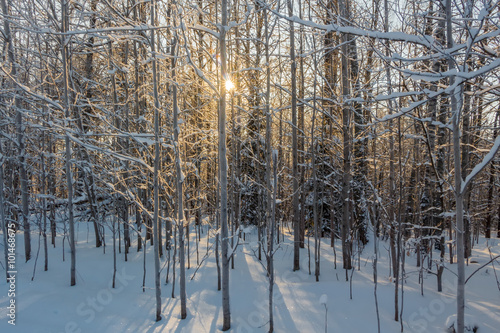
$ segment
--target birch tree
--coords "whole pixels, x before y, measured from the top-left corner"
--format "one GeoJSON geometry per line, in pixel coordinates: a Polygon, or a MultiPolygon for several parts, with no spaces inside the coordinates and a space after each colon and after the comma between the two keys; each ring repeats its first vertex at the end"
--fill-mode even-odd
{"type": "MultiPolygon", "coordinates": [[[[300,222],[299,199],[298,170],[298,160],[297,121],[297,98],[296,73],[295,40],[294,24],[291,20],[289,24],[290,34],[290,48],[291,74],[291,99],[292,121],[292,172],[293,192],[292,207],[293,211],[292,215],[294,232],[294,249],[293,270],[300,270],[300,222]]],[[[293,16],[293,4],[292,0],[287,0],[288,13],[289,17],[293,16]]]]}
{"type": "Polygon", "coordinates": [[[173,118],[173,130],[172,128],[175,154],[176,183],[177,195],[177,219],[179,243],[180,289],[181,307],[181,319],[185,319],[187,315],[186,306],[186,274],[185,270],[184,219],[183,189],[184,175],[182,171],[180,152],[179,135],[180,129],[178,119],[179,113],[178,102],[177,85],[175,81],[176,75],[176,60],[176,49],[177,37],[176,35],[172,41],[172,77],[174,81],[172,88],[173,118]]]}
{"type": "Polygon", "coordinates": [[[3,22],[4,31],[3,32],[7,54],[7,60],[10,65],[10,71],[9,75],[11,79],[12,88],[14,88],[15,93],[14,97],[15,119],[17,142],[19,157],[19,169],[21,196],[21,210],[24,232],[24,238],[25,258],[26,262],[30,260],[31,256],[31,242],[29,216],[29,202],[28,181],[26,169],[26,160],[25,141],[24,134],[25,130],[23,122],[23,114],[20,97],[21,90],[17,88],[15,81],[18,75],[18,65],[16,61],[16,56],[14,50],[14,42],[10,26],[10,19],[7,18],[11,16],[7,5],[6,0],[2,0],[0,4],[2,8],[2,13],[4,17],[3,22]]]}
{"type": "MultiPolygon", "coordinates": [[[[229,244],[228,233],[228,175],[227,158],[226,135],[226,85],[224,81],[220,86],[219,107],[218,123],[219,127],[219,144],[218,151],[219,163],[220,191],[221,195],[220,200],[221,245],[222,269],[222,293],[223,323],[222,330],[227,332],[231,327],[231,320],[229,290],[229,259],[228,248],[229,244]]],[[[228,80],[226,50],[226,31],[228,24],[228,5],[227,0],[221,0],[221,25],[219,31],[219,40],[221,67],[221,76],[223,80],[228,80]]]]}
{"type": "Polygon", "coordinates": [[[62,33],[61,40],[61,48],[63,71],[63,96],[65,115],[65,128],[66,132],[65,137],[65,157],[66,161],[65,166],[67,187],[68,205],[69,238],[71,254],[70,285],[73,286],[76,284],[76,257],[75,238],[74,221],[73,198],[73,181],[71,160],[72,158],[71,142],[69,137],[70,115],[69,82],[69,57],[68,46],[70,37],[64,34],[69,31],[69,20],[67,10],[68,1],[64,0],[61,0],[62,21],[61,22],[62,33]]]}
{"type": "MultiPolygon", "coordinates": [[[[153,183],[154,181],[154,200],[153,207],[154,211],[153,224],[153,230],[154,250],[153,254],[155,267],[154,275],[155,279],[156,311],[156,321],[160,321],[162,319],[161,314],[161,296],[160,273],[159,248],[159,242],[158,238],[159,234],[159,182],[160,152],[160,141],[159,118],[160,106],[158,93],[157,72],[157,63],[155,49],[156,44],[155,39],[155,29],[151,29],[151,33],[150,42],[152,63],[154,110],[154,145],[155,149],[153,183]]],[[[151,6],[151,26],[154,27],[156,23],[156,5],[155,1],[152,1],[151,6]]]]}

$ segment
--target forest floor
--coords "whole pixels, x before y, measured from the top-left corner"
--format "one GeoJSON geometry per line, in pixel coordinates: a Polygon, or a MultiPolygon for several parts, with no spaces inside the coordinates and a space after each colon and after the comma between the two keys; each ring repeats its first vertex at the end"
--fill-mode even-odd
{"type": "MultiPolygon", "coordinates": [[[[192,229],[190,239],[190,267],[187,271],[187,301],[188,317],[184,320],[180,319],[179,283],[175,287],[175,298],[171,298],[172,288],[172,270],[169,283],[165,285],[166,267],[165,255],[161,260],[162,269],[162,320],[155,323],[155,298],[152,247],[148,245],[146,255],[146,287],[143,293],[143,252],[136,252],[136,236],[126,263],[123,252],[117,255],[117,271],[115,289],[111,285],[113,270],[113,251],[109,227],[106,238],[106,253],[93,245],[93,230],[91,224],[77,223],[77,250],[76,254],[77,286],[70,287],[70,259],[69,248],[66,241],[63,258],[62,235],[57,235],[55,248],[49,247],[49,271],[44,271],[43,244],[35,261],[40,242],[38,233],[32,233],[33,259],[25,264],[23,237],[21,233],[17,233],[16,326],[8,324],[9,286],[4,279],[0,279],[0,332],[46,333],[79,332],[189,332],[198,333],[219,331],[222,325],[221,291],[217,291],[217,273],[211,238],[209,255],[191,280],[197,266],[195,235],[192,229]]],[[[336,243],[337,269],[334,268],[335,255],[328,239],[321,239],[321,274],[317,283],[314,274],[314,238],[310,239],[311,275],[308,268],[309,260],[307,247],[301,250],[301,271],[292,272],[293,252],[292,238],[287,230],[284,241],[278,245],[275,255],[274,332],[301,333],[325,332],[325,306],[319,302],[322,295],[327,295],[327,332],[377,332],[377,320],[374,294],[373,271],[374,247],[370,241],[355,262],[355,269],[348,272],[352,282],[352,300],[350,296],[350,282],[346,282],[346,272],[342,268],[340,244],[336,243]]],[[[268,280],[265,269],[265,256],[261,262],[256,258],[258,245],[255,229],[249,228],[244,241],[238,246],[234,259],[235,268],[230,270],[230,296],[232,328],[229,332],[268,332],[268,280]]],[[[422,297],[415,252],[410,251],[405,258],[406,262],[402,305],[403,332],[445,332],[447,322],[456,311],[456,264],[447,264],[443,276],[443,292],[438,293],[435,275],[424,272],[422,297]]],[[[500,264],[493,265],[489,264],[474,275],[466,285],[466,320],[479,325],[479,333],[500,333],[500,294],[497,275],[500,279],[500,264]]],[[[379,248],[377,293],[381,332],[401,332],[400,322],[394,321],[394,283],[390,275],[388,243],[380,241],[379,248]]],[[[466,277],[490,260],[489,247],[493,256],[500,254],[499,239],[486,240],[481,237],[473,250],[472,262],[466,268],[466,277]]],[[[200,262],[207,252],[206,229],[199,246],[200,262]]],[[[434,249],[433,258],[438,260],[439,252],[434,249]]],[[[4,275],[2,244],[1,270],[4,275]]]]}

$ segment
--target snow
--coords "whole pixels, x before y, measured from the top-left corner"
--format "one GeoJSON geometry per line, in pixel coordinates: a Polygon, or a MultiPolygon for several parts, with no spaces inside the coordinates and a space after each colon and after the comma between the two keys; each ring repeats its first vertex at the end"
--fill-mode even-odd
{"type": "MultiPolygon", "coordinates": [[[[58,234],[55,248],[49,246],[49,271],[43,271],[43,248],[40,252],[35,277],[31,282],[35,261],[24,262],[22,233],[17,234],[17,252],[16,328],[7,323],[8,287],[5,279],[0,279],[0,332],[44,333],[55,332],[150,332],[194,332],[199,333],[220,331],[222,324],[221,292],[217,290],[217,277],[212,237],[208,245],[206,239],[207,230],[204,225],[200,250],[200,260],[209,251],[209,255],[196,274],[196,250],[194,229],[190,236],[191,269],[187,270],[187,301],[188,317],[184,320],[180,319],[179,283],[176,283],[175,298],[171,298],[171,274],[169,284],[165,284],[166,258],[161,258],[162,320],[155,323],[155,298],[152,248],[148,242],[146,257],[146,289],[142,292],[143,252],[136,252],[136,235],[133,236],[132,248],[125,263],[123,253],[117,253],[117,276],[115,289],[111,287],[113,260],[111,230],[106,226],[106,254],[92,243],[93,229],[90,223],[76,222],[77,286],[69,287],[70,266],[69,247],[65,246],[66,261],[62,262],[62,224],[58,224],[58,234]]],[[[321,269],[320,282],[315,282],[314,274],[309,275],[307,248],[301,250],[300,271],[292,271],[293,237],[287,231],[274,256],[275,275],[274,300],[275,332],[324,332],[325,316],[325,304],[328,305],[327,319],[329,332],[376,332],[376,315],[374,303],[372,261],[374,255],[373,246],[367,246],[361,254],[360,269],[353,271],[353,300],[349,296],[349,282],[345,282],[345,272],[342,268],[341,247],[337,240],[337,269],[334,268],[334,254],[327,238],[321,240],[321,269]]],[[[246,227],[246,239],[234,250],[235,269],[230,271],[230,285],[232,325],[230,332],[268,332],[268,280],[265,268],[265,255],[261,263],[255,256],[258,250],[257,231],[255,227],[246,227]]],[[[443,293],[436,292],[436,277],[423,271],[424,296],[420,296],[419,271],[415,266],[416,254],[411,253],[406,259],[403,320],[405,332],[445,332],[456,311],[456,264],[448,264],[443,274],[443,293]]],[[[500,325],[500,295],[491,264],[471,279],[466,284],[466,311],[468,323],[480,323],[480,333],[495,333],[500,325]]],[[[388,244],[380,240],[378,263],[378,298],[382,333],[400,332],[400,324],[392,319],[393,315],[394,284],[390,278],[388,244]]],[[[481,239],[473,250],[474,257],[486,263],[489,259],[488,245],[494,255],[500,254],[498,243],[481,239]]],[[[35,255],[38,247],[38,231],[32,230],[32,246],[35,255]]],[[[480,265],[471,264],[465,268],[467,277],[480,265]]],[[[434,258],[440,257],[436,250],[434,258]]]]}
{"type": "Polygon", "coordinates": [[[153,146],[155,143],[154,136],[150,134],[130,133],[130,137],[131,137],[136,141],[147,146],[153,146]]]}
{"type": "Polygon", "coordinates": [[[500,136],[497,136],[493,145],[489,152],[486,154],[481,163],[477,164],[466,178],[462,183],[461,189],[461,193],[464,193],[468,184],[473,180],[475,176],[485,168],[494,158],[496,154],[500,149],[500,136]]]}
{"type": "Polygon", "coordinates": [[[407,134],[406,134],[403,136],[407,139],[426,140],[425,139],[425,137],[421,135],[407,134]]]}
{"type": "Polygon", "coordinates": [[[375,98],[376,101],[390,100],[403,97],[418,95],[422,95],[424,93],[421,91],[414,91],[410,92],[396,92],[386,95],[377,95],[375,98]]]}
{"type": "Polygon", "coordinates": [[[201,25],[196,24],[189,28],[191,28],[196,30],[200,30],[202,31],[210,34],[218,39],[220,38],[220,34],[217,32],[206,27],[202,25],[201,25]]]}
{"type": "MultiPolygon", "coordinates": [[[[473,317],[469,315],[465,315],[465,332],[474,332],[474,328],[478,328],[481,326],[473,317]]],[[[456,316],[455,314],[450,316],[446,319],[445,326],[448,329],[447,332],[454,332],[451,328],[456,329],[456,316]]]]}

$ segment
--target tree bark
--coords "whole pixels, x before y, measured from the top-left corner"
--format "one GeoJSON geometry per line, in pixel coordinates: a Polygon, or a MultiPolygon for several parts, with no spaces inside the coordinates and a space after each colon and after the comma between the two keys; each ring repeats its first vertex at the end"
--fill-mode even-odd
{"type": "MultiPolygon", "coordinates": [[[[495,186],[494,187],[496,172],[497,174],[497,165],[496,161],[492,161],[490,172],[489,182],[488,187],[487,210],[487,214],[485,224],[485,238],[491,238],[492,223],[494,211],[493,210],[494,206],[493,205],[493,193],[495,186]]],[[[497,137],[498,133],[498,129],[500,126],[500,108],[496,114],[494,125],[493,137],[497,137]]],[[[499,215],[498,228],[498,233],[500,236],[500,217],[499,215]]]]}
{"type": "MultiPolygon", "coordinates": [[[[351,108],[350,103],[346,101],[350,97],[349,66],[348,56],[349,54],[349,47],[348,43],[352,40],[349,34],[342,34],[342,44],[341,48],[342,54],[341,60],[342,84],[342,122],[343,144],[343,159],[342,182],[341,196],[342,204],[342,245],[343,267],[346,271],[346,280],[348,279],[347,270],[352,269],[351,258],[351,250],[352,244],[350,232],[351,222],[350,196],[351,182],[351,147],[350,126],[351,108]]],[[[348,21],[350,18],[350,12],[348,0],[342,0],[339,2],[341,17],[348,21]]]]}
{"type": "MultiPolygon", "coordinates": [[[[465,284],[464,229],[464,222],[463,209],[464,199],[462,189],[462,177],[460,139],[460,113],[459,96],[461,87],[457,86],[451,93],[451,103],[452,125],[453,145],[454,167],[455,171],[454,180],[454,192],[456,204],[456,229],[457,251],[457,312],[456,333],[464,333],[465,324],[464,320],[465,312],[465,284]]],[[[451,0],[445,0],[446,25],[447,45],[448,49],[452,48],[454,44],[452,33],[452,17],[451,0]]],[[[448,61],[448,71],[454,67],[454,61],[450,58],[448,61]]],[[[453,75],[450,79],[450,86],[454,85],[456,79],[453,75]]]]}
{"type": "Polygon", "coordinates": [[[2,225],[2,229],[4,245],[4,257],[6,268],[5,270],[6,274],[6,280],[8,284],[9,275],[7,267],[8,263],[8,245],[7,247],[8,242],[7,240],[8,228],[5,216],[4,192],[4,166],[5,158],[3,155],[2,142],[0,142],[0,221],[2,225]]]}
{"type": "MultiPolygon", "coordinates": [[[[228,246],[229,242],[228,235],[228,213],[227,209],[228,199],[228,177],[227,158],[226,135],[226,91],[225,82],[221,83],[220,88],[219,126],[219,169],[221,193],[221,206],[220,211],[221,233],[222,281],[222,296],[223,318],[223,325],[222,330],[227,332],[231,327],[230,299],[229,290],[229,269],[228,246]]],[[[228,21],[227,0],[222,0],[221,4],[222,16],[220,33],[220,48],[221,70],[221,76],[223,80],[228,78],[227,71],[226,46],[226,32],[228,21]]]]}
{"type": "Polygon", "coordinates": [[[272,166],[271,153],[271,145],[272,135],[271,131],[272,125],[272,121],[270,109],[271,74],[270,69],[270,59],[269,42],[270,38],[268,17],[269,13],[266,9],[263,14],[264,15],[265,37],[266,78],[266,88],[265,99],[266,103],[265,107],[266,123],[266,207],[267,245],[267,267],[269,279],[269,333],[274,332],[273,303],[274,270],[273,263],[274,224],[275,220],[276,190],[276,169],[276,156],[273,155],[274,175],[274,187],[272,186],[271,173],[272,166]]]}
{"type": "MultiPolygon", "coordinates": [[[[161,314],[161,296],[160,273],[158,230],[159,214],[159,176],[160,154],[159,129],[159,112],[160,107],[158,94],[157,73],[157,64],[155,50],[155,29],[151,29],[151,38],[150,42],[152,57],[153,92],[154,102],[154,131],[155,147],[154,170],[153,180],[154,184],[154,201],[153,206],[154,211],[153,216],[153,238],[154,253],[153,253],[155,269],[154,273],[155,277],[156,311],[156,321],[160,321],[162,319],[161,314]]],[[[153,0],[151,4],[151,26],[155,26],[156,10],[156,1],[153,0]]]]}
{"type": "Polygon", "coordinates": [[[273,303],[274,273],[274,259],[273,255],[274,235],[276,220],[276,212],[278,184],[278,175],[277,171],[278,167],[278,154],[277,150],[273,150],[273,194],[272,211],[271,224],[269,228],[269,236],[270,240],[268,249],[269,253],[269,265],[268,269],[269,275],[269,333],[272,333],[274,330],[273,303]]]}
{"type": "MultiPolygon", "coordinates": [[[[291,97],[292,119],[292,168],[293,190],[293,216],[292,216],[294,232],[294,249],[293,270],[295,271],[300,269],[300,222],[299,199],[298,172],[298,154],[297,150],[298,146],[297,137],[297,99],[296,76],[295,40],[294,25],[290,20],[290,48],[291,70],[291,97]]],[[[288,11],[289,17],[293,16],[293,4],[292,0],[287,0],[288,11]]]]}
{"type": "Polygon", "coordinates": [[[177,85],[175,81],[176,76],[175,67],[176,40],[174,36],[172,48],[172,80],[174,81],[172,86],[173,100],[173,125],[174,143],[175,155],[176,173],[177,177],[176,181],[178,205],[177,204],[178,214],[178,219],[177,224],[178,228],[179,246],[180,286],[181,312],[181,319],[185,319],[187,316],[186,303],[186,278],[185,265],[184,222],[183,186],[184,178],[182,171],[180,152],[179,135],[180,130],[178,120],[178,115],[179,113],[178,106],[177,85]]]}
{"type": "Polygon", "coordinates": [[[62,34],[61,38],[62,52],[64,97],[65,121],[66,132],[65,139],[65,145],[66,161],[65,165],[68,197],[69,230],[71,258],[70,279],[70,285],[72,286],[76,284],[76,256],[75,241],[74,222],[73,199],[73,180],[71,166],[71,160],[72,154],[70,141],[68,131],[69,131],[71,114],[70,116],[69,85],[69,59],[68,48],[69,38],[65,34],[69,29],[69,21],[67,11],[67,0],[61,0],[62,20],[62,34]]]}
{"type": "MultiPolygon", "coordinates": [[[[19,98],[19,92],[15,94],[14,101],[14,105],[16,112],[15,122],[16,128],[17,143],[19,155],[19,173],[21,189],[21,210],[23,223],[24,233],[25,261],[29,261],[31,257],[31,242],[29,216],[29,203],[28,180],[26,169],[26,163],[24,131],[23,119],[21,102],[19,98]]],[[[5,0],[1,0],[1,4],[3,16],[4,28],[3,34],[5,39],[5,45],[7,48],[8,60],[10,67],[12,80],[17,80],[17,66],[13,43],[12,34],[10,28],[9,19],[5,19],[10,16],[9,10],[5,0]]],[[[16,86],[15,82],[12,82],[12,87],[16,86]]],[[[17,87],[15,90],[19,90],[17,87]]]]}

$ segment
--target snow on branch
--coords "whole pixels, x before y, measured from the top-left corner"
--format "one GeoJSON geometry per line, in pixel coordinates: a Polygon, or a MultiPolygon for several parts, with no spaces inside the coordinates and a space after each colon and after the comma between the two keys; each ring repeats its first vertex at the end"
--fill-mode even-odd
{"type": "Polygon", "coordinates": [[[69,133],[69,131],[65,131],[71,141],[89,150],[94,151],[105,153],[114,157],[115,157],[120,160],[134,162],[138,164],[143,166],[151,172],[153,172],[153,168],[147,164],[147,163],[140,159],[118,153],[117,152],[109,151],[91,144],[82,141],[77,138],[69,133]]]}
{"type": "MultiPolygon", "coordinates": [[[[426,103],[431,99],[439,96],[443,94],[448,94],[452,93],[455,89],[463,83],[463,79],[459,79],[453,84],[444,89],[441,89],[437,91],[432,91],[425,89],[422,91],[427,95],[427,99],[418,100],[414,102],[410,103],[410,106],[404,107],[398,112],[392,114],[388,114],[381,118],[377,118],[374,123],[377,122],[384,122],[404,116],[408,115],[411,112],[418,107],[426,103]]],[[[452,127],[444,124],[443,125],[439,125],[440,127],[452,129],[450,128],[452,127]]]]}
{"type": "MultiPolygon", "coordinates": [[[[333,32],[349,34],[356,36],[365,37],[376,39],[411,43],[423,46],[434,50],[438,49],[439,42],[436,41],[435,38],[429,35],[419,34],[410,34],[398,31],[388,32],[384,32],[359,28],[350,26],[342,26],[334,23],[326,24],[320,24],[312,21],[301,19],[296,16],[288,16],[281,13],[276,10],[271,10],[277,17],[299,24],[303,26],[328,32],[333,32]]],[[[455,45],[451,48],[443,49],[439,47],[439,53],[445,56],[458,52],[460,50],[469,48],[470,46],[467,41],[464,43],[455,45]]],[[[474,41],[476,43],[497,37],[500,33],[500,28],[475,37],[474,41]]],[[[397,56],[394,60],[412,61],[418,60],[420,59],[405,59],[397,56]]],[[[484,20],[484,17],[479,16],[476,20],[480,21],[484,20]]]]}
{"type": "MultiPolygon", "coordinates": [[[[185,50],[186,54],[186,58],[188,63],[193,69],[198,77],[200,78],[207,83],[210,88],[214,91],[217,96],[219,96],[219,92],[217,88],[203,73],[195,64],[192,60],[192,57],[190,51],[188,47],[189,44],[184,30],[182,30],[182,35],[184,42],[183,46],[185,50]]],[[[181,24],[182,22],[182,17],[181,19],[181,24]]]]}
{"type": "Polygon", "coordinates": [[[218,39],[220,38],[220,34],[217,32],[202,25],[196,24],[194,25],[189,27],[190,29],[199,30],[207,33],[217,38],[218,39]]]}
{"type": "Polygon", "coordinates": [[[432,36],[426,35],[414,35],[402,32],[383,32],[358,28],[350,26],[342,26],[334,23],[326,24],[320,24],[312,21],[301,19],[296,16],[287,16],[282,14],[275,10],[271,10],[275,15],[286,20],[311,28],[322,30],[326,32],[333,32],[344,33],[362,37],[366,37],[385,40],[406,42],[421,45],[430,48],[435,47],[437,44],[432,36]]]}
{"type": "Polygon", "coordinates": [[[13,78],[3,65],[0,65],[0,69],[4,72],[4,74],[8,77],[22,90],[33,97],[45,102],[57,109],[61,111],[64,111],[64,107],[55,101],[45,96],[32,91],[29,87],[22,84],[13,78]]]}
{"type": "Polygon", "coordinates": [[[409,92],[395,92],[387,95],[383,95],[381,94],[376,96],[375,99],[377,101],[381,101],[399,98],[401,97],[416,96],[421,95],[425,92],[421,91],[411,91],[409,92]]]}
{"type": "Polygon", "coordinates": [[[495,141],[491,149],[486,155],[483,159],[482,162],[475,166],[474,168],[462,183],[461,190],[461,195],[465,192],[467,185],[486,167],[494,158],[497,152],[499,151],[500,147],[500,136],[497,136],[495,141]]]}
{"type": "Polygon", "coordinates": [[[458,77],[465,80],[469,80],[474,78],[485,74],[491,71],[500,66],[500,58],[497,58],[490,63],[474,71],[458,71],[457,69],[453,69],[443,72],[436,73],[426,72],[417,72],[409,70],[402,70],[401,72],[415,80],[422,80],[428,82],[435,82],[448,77],[458,77]]]}

